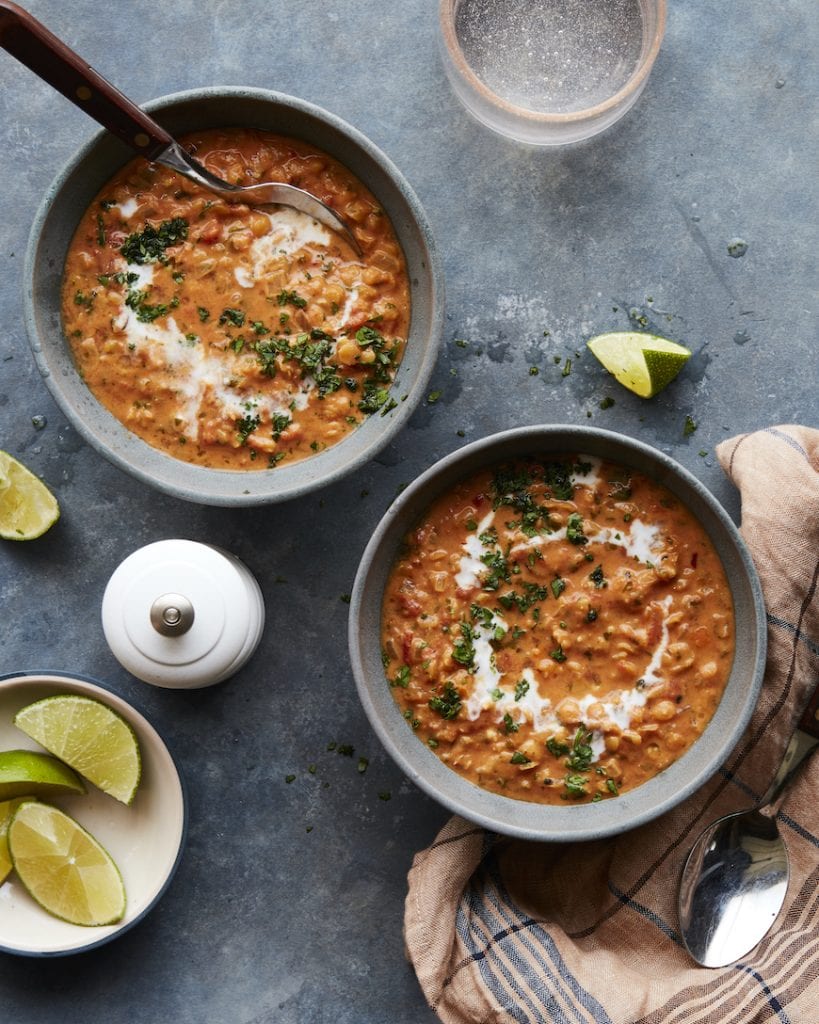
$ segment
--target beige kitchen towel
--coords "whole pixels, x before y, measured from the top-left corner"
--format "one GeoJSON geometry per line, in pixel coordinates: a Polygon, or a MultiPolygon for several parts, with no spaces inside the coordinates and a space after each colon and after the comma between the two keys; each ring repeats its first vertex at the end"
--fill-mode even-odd
{"type": "Polygon", "coordinates": [[[406,949],[430,1006],[446,1024],[763,1024],[819,1024],[819,754],[807,764],[780,812],[779,820],[793,869],[785,906],[775,927],[750,955],[730,967],[710,970],[695,965],[682,946],[675,907],[681,865],[699,832],[718,816],[750,805],[768,788],[792,729],[819,676],[819,430],[782,425],[736,438],[718,446],[719,461],[742,495],[742,533],[759,572],[766,603],[769,648],[763,691],[749,727],[724,767],[702,789],[662,818],[619,837],[582,844],[545,845],[500,839],[458,817],[451,819],[430,847],[414,857],[405,909],[406,949]]]}

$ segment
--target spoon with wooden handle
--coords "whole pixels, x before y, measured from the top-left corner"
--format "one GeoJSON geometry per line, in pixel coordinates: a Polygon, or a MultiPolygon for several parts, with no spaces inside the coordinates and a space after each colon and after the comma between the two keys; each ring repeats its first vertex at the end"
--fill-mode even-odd
{"type": "Polygon", "coordinates": [[[251,206],[286,205],[307,214],[343,237],[357,254],[361,254],[360,247],[350,227],[334,210],[307,191],[286,183],[270,182],[244,186],[233,185],[215,176],[186,152],[167,131],[95,71],[63,42],[16,3],[0,0],[0,46],[130,147],[150,161],[167,166],[231,203],[246,203],[251,206]]]}

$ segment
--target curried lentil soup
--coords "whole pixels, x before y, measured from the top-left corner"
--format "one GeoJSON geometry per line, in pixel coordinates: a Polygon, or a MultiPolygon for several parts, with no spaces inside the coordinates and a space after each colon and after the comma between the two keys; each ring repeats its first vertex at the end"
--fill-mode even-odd
{"type": "Polygon", "coordinates": [[[370,414],[395,408],[389,389],[402,355],[409,324],[409,286],[404,258],[390,222],[369,190],[336,160],[302,142],[255,130],[226,128],[189,135],[180,140],[209,170],[235,185],[280,179],[312,192],[348,220],[364,253],[359,259],[345,241],[308,216],[285,207],[264,210],[228,204],[166,168],[137,159],[125,166],[100,192],[82,218],[68,252],[62,290],[63,325],[76,363],[93,394],[128,428],[151,445],[185,461],[221,469],[262,469],[307,457],[341,440],[370,414]]]}
{"type": "Polygon", "coordinates": [[[512,798],[541,803],[610,799],[647,781],[682,755],[703,731],[718,704],[731,670],[734,646],[734,607],[721,563],[702,526],[672,493],[641,473],[587,456],[521,460],[497,465],[466,480],[436,502],[409,536],[388,580],[382,607],[382,647],[386,677],[409,725],[446,765],[477,785],[512,798]]]}

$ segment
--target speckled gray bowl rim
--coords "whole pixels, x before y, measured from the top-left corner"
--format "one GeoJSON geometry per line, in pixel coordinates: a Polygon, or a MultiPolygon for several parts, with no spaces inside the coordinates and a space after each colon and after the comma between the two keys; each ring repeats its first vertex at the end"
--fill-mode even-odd
{"type": "Polygon", "coordinates": [[[398,406],[385,415],[374,413],[341,442],[316,455],[296,463],[250,472],[208,469],[178,460],[152,447],[129,431],[95,399],[79,376],[63,336],[59,315],[59,286],[65,250],[56,255],[40,252],[43,234],[62,194],[77,187],[74,177],[89,160],[109,169],[92,173],[86,202],[57,212],[70,221],[69,241],[88,203],[114,172],[135,155],[107,131],[98,132],[64,167],[49,188],[34,219],[24,264],[24,319],[37,366],[58,405],[84,440],[118,467],[147,484],[176,497],[201,504],[233,507],[269,504],[294,498],[328,485],[365,464],[401,430],[424,395],[440,347],[444,314],[444,276],[427,216],[410,185],[390,159],[363,134],[337,116],[305,100],[268,90],[227,85],[176,92],[142,105],[161,122],[176,115],[191,118],[184,108],[193,104],[216,109],[221,102],[237,112],[236,117],[215,115],[212,123],[203,116],[177,128],[179,132],[207,127],[253,126],[240,112],[242,103],[273,105],[282,127],[258,126],[298,137],[298,129],[284,126],[288,116],[305,118],[307,142],[315,127],[325,140],[312,143],[338,159],[371,189],[387,210],[407,259],[411,289],[411,323],[406,349],[392,390],[398,406]],[[57,323],[41,307],[37,290],[48,294],[56,287],[57,323]],[[329,138],[335,138],[350,151],[329,148],[329,138]]]}
{"type": "Polygon", "coordinates": [[[188,825],[188,807],[189,801],[187,784],[179,763],[166,739],[157,729],[143,709],[131,699],[127,699],[107,684],[90,675],[47,669],[27,669],[21,671],[0,673],[0,683],[15,680],[42,679],[47,683],[53,680],[64,679],[69,683],[76,681],[82,684],[88,684],[110,694],[120,700],[138,714],[161,741],[175,769],[181,791],[182,803],[182,819],[179,843],[175,859],[167,873],[162,884],[151,900],[140,913],[100,939],[93,937],[94,928],[88,928],[89,942],[71,948],[48,951],[27,950],[0,944],[0,952],[31,959],[52,959],[78,955],[104,946],[120,937],[140,923],[154,909],[168,889],[177,871],[187,843],[188,825]]]}
{"type": "Polygon", "coordinates": [[[766,649],[765,609],[760,585],[752,560],[732,520],[703,484],[669,456],[630,437],[599,429],[566,425],[535,425],[501,432],[467,445],[440,460],[407,487],[384,515],[363,553],[351,596],[348,638],[353,672],[362,706],[384,747],[412,782],[448,809],[492,831],[527,840],[557,842],[600,839],[641,826],[673,808],[701,787],[724,763],[746,727],[758,697],[764,673],[766,649]],[[434,500],[460,480],[498,461],[526,454],[588,454],[630,466],[654,478],[684,502],[705,527],[725,567],[734,603],[736,622],[736,654],[723,698],[703,734],[679,760],[638,788],[599,803],[553,807],[515,800],[480,789],[451,770],[411,732],[391,694],[381,663],[380,622],[384,586],[402,540],[434,500]]]}

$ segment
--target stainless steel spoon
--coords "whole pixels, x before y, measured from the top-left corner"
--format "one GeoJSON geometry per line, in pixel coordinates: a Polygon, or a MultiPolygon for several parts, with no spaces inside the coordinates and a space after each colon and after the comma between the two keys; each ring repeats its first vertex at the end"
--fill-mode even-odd
{"type": "Polygon", "coordinates": [[[683,867],[678,898],[679,921],[684,944],[693,958],[705,967],[722,967],[737,961],[751,951],[773,926],[785,899],[790,873],[787,850],[777,828],[776,814],[797,771],[819,742],[819,688],[818,684],[789,743],[782,762],[768,790],[753,808],[724,816],[708,827],[697,839],[683,867]]]}
{"type": "Polygon", "coordinates": [[[287,183],[271,182],[245,186],[232,185],[213,175],[186,152],[167,131],[95,71],[64,43],[17,4],[0,0],[0,46],[146,159],[167,166],[231,203],[243,202],[253,206],[285,205],[306,213],[343,237],[359,256],[362,252],[352,230],[336,212],[310,193],[287,183]]]}

